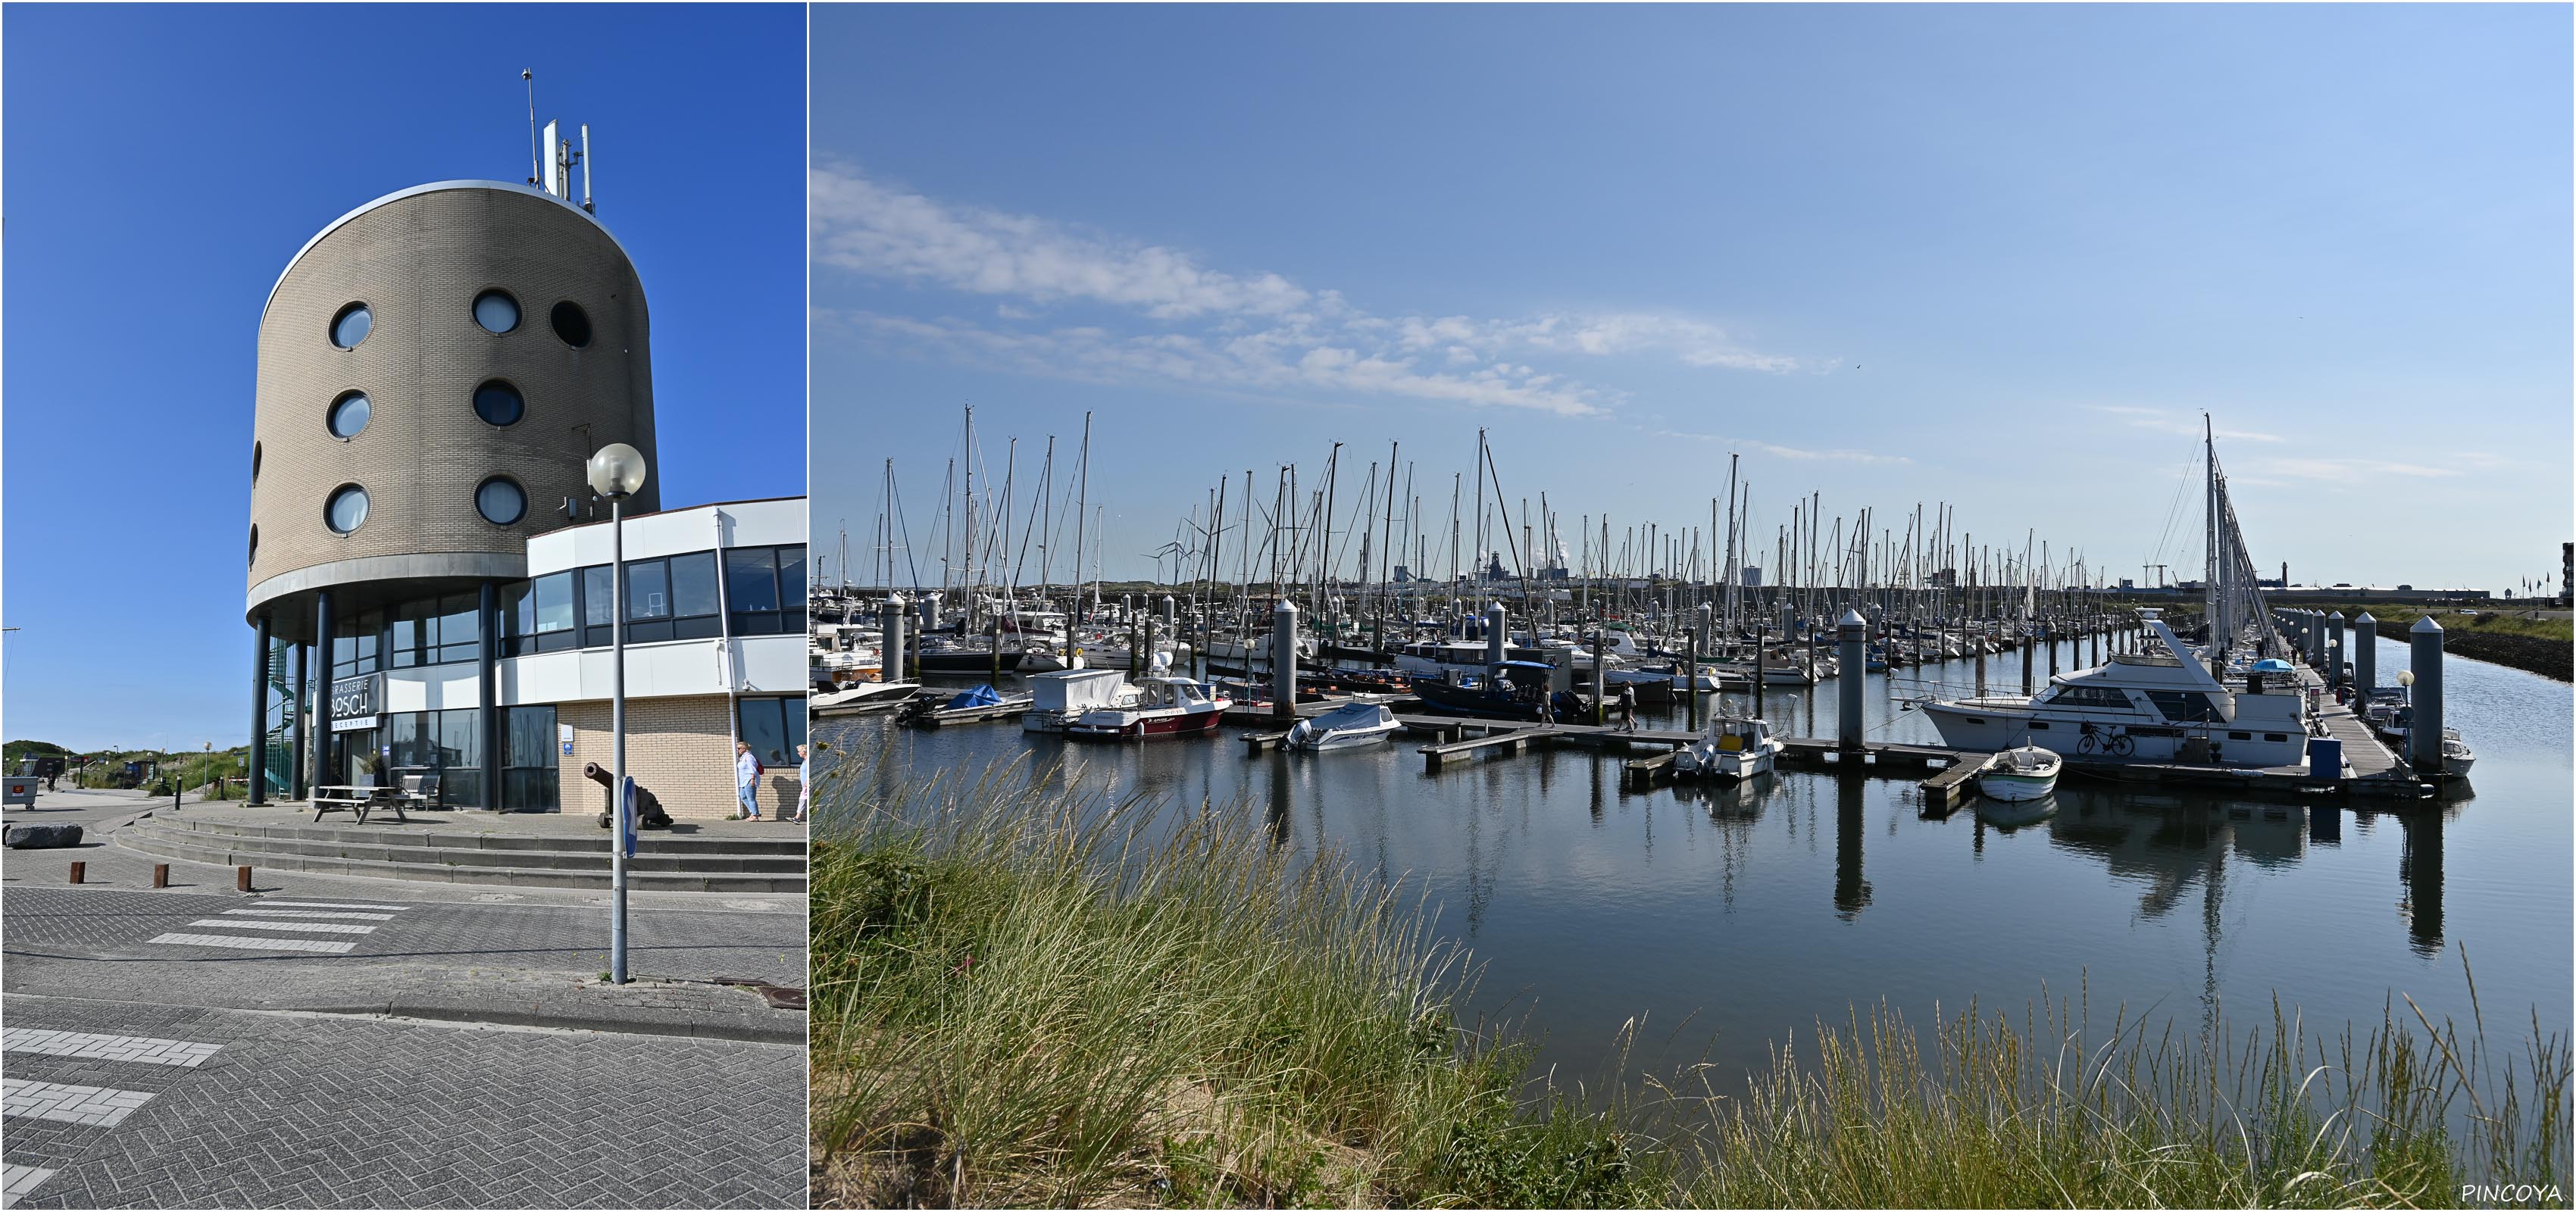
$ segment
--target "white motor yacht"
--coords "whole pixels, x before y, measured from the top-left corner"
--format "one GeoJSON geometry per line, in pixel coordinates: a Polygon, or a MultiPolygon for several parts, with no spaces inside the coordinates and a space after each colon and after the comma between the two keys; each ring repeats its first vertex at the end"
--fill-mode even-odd
{"type": "Polygon", "coordinates": [[[2241,767],[2289,766],[2303,762],[2308,736],[2301,693],[2287,678],[2267,684],[2263,673],[2248,674],[2244,689],[2232,691],[2208,672],[2196,650],[2179,640],[2153,609],[2141,610],[2146,626],[2166,652],[2112,653],[2104,665],[2055,676],[2042,693],[1931,700],[1921,707],[1950,748],[1991,752],[2027,745],[2042,745],[2074,759],[2114,758],[2241,767]]]}

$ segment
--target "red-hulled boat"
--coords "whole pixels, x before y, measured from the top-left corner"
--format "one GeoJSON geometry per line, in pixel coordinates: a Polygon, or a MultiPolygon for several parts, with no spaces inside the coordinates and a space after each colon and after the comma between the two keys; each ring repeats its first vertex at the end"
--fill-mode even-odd
{"type": "Polygon", "coordinates": [[[1071,737],[1101,739],[1143,739],[1156,737],[1212,735],[1233,702],[1222,694],[1212,694],[1201,683],[1187,677],[1159,675],[1143,679],[1136,702],[1095,708],[1067,725],[1064,732],[1071,737]]]}

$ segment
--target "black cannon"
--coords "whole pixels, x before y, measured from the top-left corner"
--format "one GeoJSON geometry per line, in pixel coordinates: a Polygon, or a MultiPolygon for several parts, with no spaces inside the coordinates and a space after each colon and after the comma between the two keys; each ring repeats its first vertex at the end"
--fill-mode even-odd
{"type": "MultiPolygon", "coordinates": [[[[661,807],[657,797],[638,782],[636,794],[638,822],[638,828],[670,828],[674,821],[661,807]]],[[[614,825],[615,795],[612,773],[596,763],[587,763],[584,770],[585,777],[602,785],[606,794],[605,806],[599,817],[600,828],[610,828],[614,825]]]]}

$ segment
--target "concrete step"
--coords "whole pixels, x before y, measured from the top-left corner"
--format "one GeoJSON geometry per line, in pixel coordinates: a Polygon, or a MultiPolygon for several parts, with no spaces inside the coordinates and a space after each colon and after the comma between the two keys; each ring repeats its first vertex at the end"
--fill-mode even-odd
{"type": "MultiPolygon", "coordinates": [[[[317,857],[467,867],[503,867],[568,869],[607,868],[610,861],[606,835],[586,846],[573,839],[554,839],[557,848],[498,850],[418,845],[410,833],[365,834],[354,830],[319,839],[303,837],[287,830],[237,829],[202,821],[184,824],[156,817],[142,827],[164,829],[195,845],[317,857]]],[[[792,852],[763,854],[703,853],[685,848],[640,849],[628,864],[630,870],[760,873],[801,873],[807,864],[801,843],[792,852]]]]}
{"type": "MultiPolygon", "coordinates": [[[[291,851],[268,839],[228,838],[213,834],[160,828],[147,820],[114,832],[111,839],[121,847],[155,857],[210,864],[418,881],[504,886],[606,889],[611,883],[610,863],[604,848],[597,855],[574,855],[564,852],[495,852],[520,861],[517,866],[424,861],[381,853],[312,853],[300,851],[320,848],[306,843],[291,851]],[[576,865],[535,865],[523,861],[531,856],[590,860],[576,865]]],[[[793,870],[738,870],[707,867],[700,864],[727,859],[746,861],[736,856],[710,856],[695,863],[643,865],[641,854],[629,864],[628,886],[635,891],[689,891],[800,894],[808,889],[801,861],[793,870]]]]}
{"type": "MultiPolygon", "coordinates": [[[[610,831],[603,829],[573,837],[485,833],[403,824],[336,827],[329,823],[242,824],[233,821],[187,816],[184,811],[156,813],[151,819],[158,825],[216,836],[382,846],[405,846],[471,851],[549,851],[582,850],[597,845],[603,854],[610,831]]],[[[803,858],[807,850],[804,836],[792,827],[782,827],[779,838],[706,838],[647,830],[638,835],[637,857],[648,855],[731,855],[803,858]]]]}

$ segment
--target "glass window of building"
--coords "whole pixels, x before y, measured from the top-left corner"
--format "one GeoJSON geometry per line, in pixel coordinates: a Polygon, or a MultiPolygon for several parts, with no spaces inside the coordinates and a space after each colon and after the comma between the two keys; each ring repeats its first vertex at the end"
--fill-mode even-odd
{"type": "Polygon", "coordinates": [[[660,559],[634,562],[627,564],[626,604],[629,621],[669,618],[671,603],[666,566],[660,559]]]}
{"type": "Polygon", "coordinates": [[[800,696],[788,698],[744,698],[739,700],[737,726],[740,739],[751,748],[756,759],[773,773],[792,771],[798,764],[795,746],[805,743],[805,699],[800,696]]]}
{"type": "Polygon", "coordinates": [[[331,339],[334,345],[344,350],[353,349],[370,334],[372,323],[371,309],[363,302],[346,305],[334,318],[331,328],[331,339]]]}
{"type": "Polygon", "coordinates": [[[530,583],[535,606],[535,633],[541,634],[570,631],[574,624],[572,573],[564,572],[537,578],[530,583]]]}
{"type": "Polygon", "coordinates": [[[559,811],[558,746],[555,708],[551,705],[506,708],[504,716],[504,736],[502,809],[512,811],[559,811]]]}
{"type": "Polygon", "coordinates": [[[710,551],[669,557],[667,561],[673,604],[673,639],[707,638],[721,635],[723,630],[715,553],[710,551]]]}
{"type": "Polygon", "coordinates": [[[570,300],[557,303],[551,313],[552,325],[559,338],[572,348],[584,348],[590,343],[592,336],[591,327],[584,310],[570,300]]]}
{"type": "Polygon", "coordinates": [[[474,318],[481,327],[496,335],[509,333],[518,326],[520,318],[519,308],[514,298],[506,292],[496,289],[485,291],[475,297],[472,307],[474,318]]]}
{"type": "Polygon", "coordinates": [[[334,532],[348,534],[362,526],[367,516],[368,496],[362,487],[352,484],[342,486],[331,495],[326,505],[326,522],[334,532]]]}
{"type": "Polygon", "coordinates": [[[389,631],[387,665],[391,668],[403,668],[435,663],[435,633],[437,620],[433,609],[434,602],[411,602],[387,608],[389,631]]]}
{"type": "Polygon", "coordinates": [[[249,537],[249,562],[255,565],[258,546],[258,531],[255,524],[250,528],[249,537]]]}
{"type": "Polygon", "coordinates": [[[255,440],[253,456],[252,476],[255,484],[261,468],[263,454],[263,444],[255,440]]]}
{"type": "Polygon", "coordinates": [[[733,612],[778,610],[775,553],[771,548],[732,548],[725,551],[728,606],[733,612]]]}
{"type": "Polygon", "coordinates": [[[479,593],[466,593],[447,597],[437,601],[438,617],[437,624],[438,664],[477,661],[480,656],[480,612],[479,593]]]}
{"type": "Polygon", "coordinates": [[[505,427],[514,424],[524,415],[525,407],[523,398],[515,387],[505,381],[491,380],[480,385],[474,393],[473,402],[476,413],[484,421],[497,427],[505,427]]]}
{"type": "Polygon", "coordinates": [[[334,436],[343,440],[352,439],[365,429],[369,419],[371,407],[369,398],[362,392],[351,391],[341,396],[331,406],[328,413],[328,427],[334,436]]]}
{"type": "MultiPolygon", "coordinates": [[[[806,600],[806,548],[802,545],[777,547],[778,583],[782,610],[803,610],[806,600]]],[[[790,630],[803,630],[801,623],[790,630]]]]}
{"type": "Polygon", "coordinates": [[[610,628],[614,612],[612,574],[610,566],[599,565],[581,568],[580,593],[584,627],[582,647],[608,647],[615,641],[610,628]]]}
{"type": "Polygon", "coordinates": [[[526,514],[526,497],[520,486],[506,477],[496,476],[483,482],[477,489],[475,497],[478,511],[484,519],[496,525],[509,526],[521,520],[526,514]]]}

